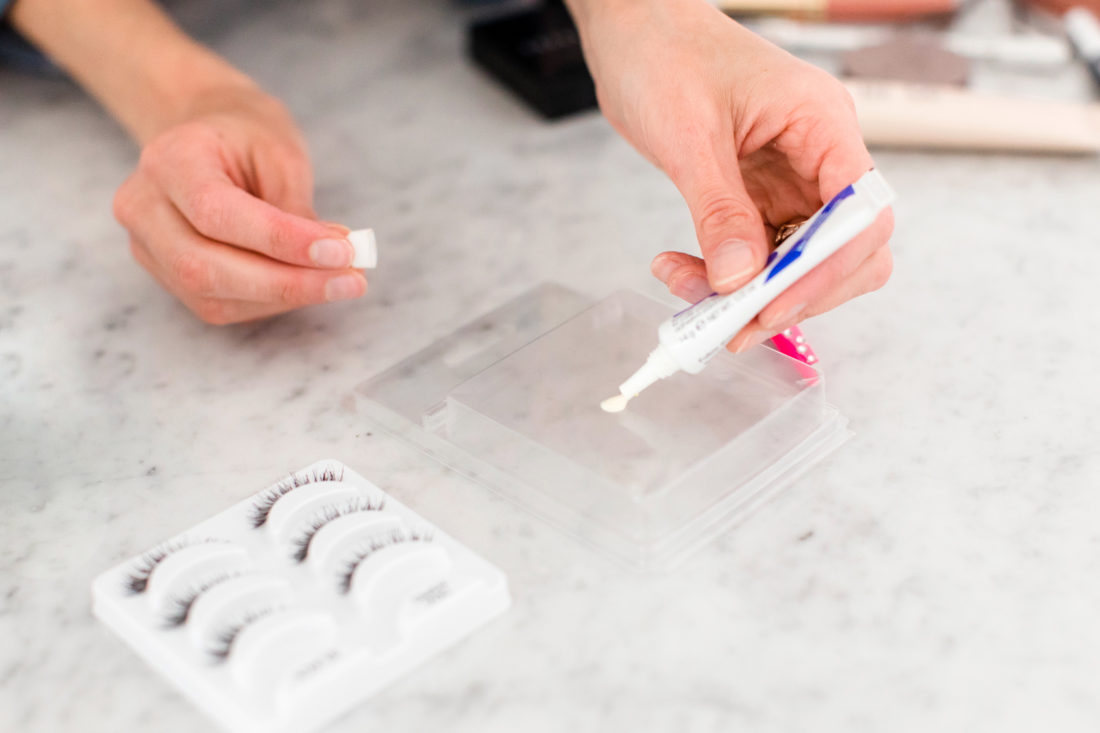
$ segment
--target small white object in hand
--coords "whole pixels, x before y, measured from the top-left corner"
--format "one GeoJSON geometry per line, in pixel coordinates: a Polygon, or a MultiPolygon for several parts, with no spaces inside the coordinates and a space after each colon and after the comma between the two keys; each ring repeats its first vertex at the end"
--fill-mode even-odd
{"type": "Polygon", "coordinates": [[[351,267],[358,269],[374,269],[377,265],[377,248],[376,239],[373,229],[369,228],[350,232],[346,237],[356,251],[351,267]]]}

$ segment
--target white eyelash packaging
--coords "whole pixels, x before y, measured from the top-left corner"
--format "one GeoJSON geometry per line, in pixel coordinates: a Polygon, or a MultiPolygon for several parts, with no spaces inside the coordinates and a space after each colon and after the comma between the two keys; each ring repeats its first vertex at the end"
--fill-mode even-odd
{"type": "Polygon", "coordinates": [[[235,733],[313,731],[507,610],[511,602],[504,573],[368,481],[334,460],[315,463],[168,541],[103,573],[92,583],[93,613],[225,729],[235,733]]]}

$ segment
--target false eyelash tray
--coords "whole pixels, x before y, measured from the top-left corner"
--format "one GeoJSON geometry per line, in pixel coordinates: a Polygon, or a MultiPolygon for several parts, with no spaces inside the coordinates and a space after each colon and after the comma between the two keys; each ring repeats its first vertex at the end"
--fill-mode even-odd
{"type": "Polygon", "coordinates": [[[227,730],[242,733],[296,733],[316,729],[446,647],[453,644],[510,607],[506,579],[501,572],[374,485],[335,461],[320,461],[163,544],[97,577],[92,588],[94,614],[227,730]]]}
{"type": "Polygon", "coordinates": [[[850,434],[844,417],[825,401],[824,381],[818,370],[765,346],[735,356],[723,351],[698,376],[679,373],[648,388],[620,414],[605,414],[598,405],[640,366],[657,342],[657,328],[673,310],[636,292],[622,291],[595,303],[559,285],[543,284],[413,355],[358,387],[366,415],[388,432],[412,444],[457,471],[511,499],[578,538],[642,570],[667,570],[742,518],[844,442],[850,434]]]}

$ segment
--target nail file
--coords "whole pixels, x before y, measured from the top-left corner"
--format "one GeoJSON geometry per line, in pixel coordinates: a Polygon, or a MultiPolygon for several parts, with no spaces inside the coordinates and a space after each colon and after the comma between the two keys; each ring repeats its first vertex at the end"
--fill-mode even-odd
{"type": "Polygon", "coordinates": [[[313,464],[143,554],[131,558],[96,578],[92,587],[93,613],[224,729],[233,733],[299,733],[318,729],[507,610],[510,598],[504,573],[373,484],[335,460],[313,464]]]}

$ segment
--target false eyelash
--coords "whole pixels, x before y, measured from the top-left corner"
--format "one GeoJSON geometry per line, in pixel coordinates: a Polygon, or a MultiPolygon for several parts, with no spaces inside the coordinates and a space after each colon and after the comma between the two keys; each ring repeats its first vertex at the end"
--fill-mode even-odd
{"type": "Polygon", "coordinates": [[[124,583],[125,590],[131,594],[139,594],[144,592],[147,588],[150,577],[153,571],[164,559],[178,551],[194,544],[209,543],[222,541],[216,538],[207,538],[196,542],[186,539],[169,542],[159,546],[142,555],[128,574],[124,583]]]}
{"type": "Polygon", "coordinates": [[[217,660],[226,660],[230,654],[233,645],[243,630],[250,625],[280,609],[276,607],[269,607],[247,612],[237,621],[216,634],[214,644],[207,649],[208,653],[217,660]]]}
{"type": "Polygon", "coordinates": [[[345,594],[350,591],[353,575],[360,565],[369,557],[379,551],[397,544],[408,542],[431,542],[433,538],[431,534],[414,531],[407,534],[399,530],[393,530],[388,537],[374,538],[359,546],[345,562],[342,569],[338,575],[338,591],[345,594]]]}
{"type": "Polygon", "coordinates": [[[226,581],[241,576],[240,572],[223,572],[209,578],[189,589],[182,596],[172,597],[170,601],[170,609],[165,615],[165,622],[168,627],[182,626],[187,620],[194,604],[200,596],[212,588],[226,581]]]}
{"type": "Polygon", "coordinates": [[[300,563],[304,561],[308,555],[311,542],[319,530],[328,523],[338,518],[358,512],[383,510],[385,506],[384,498],[377,502],[364,498],[358,498],[350,501],[341,507],[326,506],[321,513],[312,519],[303,532],[290,541],[293,548],[291,555],[292,559],[300,563]]]}
{"type": "Polygon", "coordinates": [[[326,481],[343,481],[344,469],[326,468],[319,471],[315,470],[308,474],[292,474],[286,479],[275,486],[261,493],[249,514],[249,521],[253,528],[259,528],[266,523],[271,510],[280,498],[296,488],[309,484],[326,481]]]}

